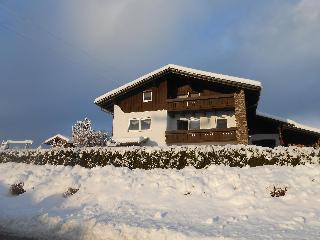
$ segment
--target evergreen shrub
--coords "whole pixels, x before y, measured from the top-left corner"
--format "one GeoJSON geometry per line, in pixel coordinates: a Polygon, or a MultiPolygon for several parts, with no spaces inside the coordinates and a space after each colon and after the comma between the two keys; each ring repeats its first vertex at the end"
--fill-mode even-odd
{"type": "Polygon", "coordinates": [[[41,165],[46,164],[72,166],[79,165],[86,168],[101,167],[108,165],[112,165],[116,167],[127,167],[131,169],[140,168],[140,169],[169,168],[181,169],[187,166],[193,166],[198,169],[207,167],[211,165],[223,165],[233,167],[254,167],[266,165],[293,166],[308,164],[320,164],[320,149],[312,148],[288,147],[280,147],[272,149],[254,146],[234,145],[228,145],[226,146],[183,146],[161,147],[99,147],[38,149],[18,150],[4,150],[0,151],[0,163],[13,162],[41,165]]]}

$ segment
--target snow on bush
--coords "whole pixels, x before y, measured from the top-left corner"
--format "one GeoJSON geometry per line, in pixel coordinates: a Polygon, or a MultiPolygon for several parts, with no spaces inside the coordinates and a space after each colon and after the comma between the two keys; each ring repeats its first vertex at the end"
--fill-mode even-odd
{"type": "Polygon", "coordinates": [[[66,192],[63,193],[63,197],[66,198],[71,196],[78,192],[79,188],[73,188],[69,187],[66,192]]]}
{"type": "Polygon", "coordinates": [[[90,168],[100,166],[112,165],[118,167],[127,167],[131,169],[139,168],[142,169],[167,168],[172,168],[181,169],[187,166],[193,166],[198,169],[207,167],[211,165],[224,165],[234,167],[243,167],[248,166],[253,167],[267,165],[289,165],[293,166],[307,164],[320,164],[320,149],[311,148],[289,147],[280,147],[273,149],[254,146],[234,145],[227,146],[188,146],[156,147],[110,147],[76,148],[45,149],[23,150],[8,150],[0,151],[0,162],[14,162],[31,163],[39,165],[47,164],[56,165],[68,165],[72,166],[79,165],[83,167],[90,168]]]}
{"type": "Polygon", "coordinates": [[[107,133],[100,131],[96,131],[92,129],[91,122],[89,119],[85,118],[85,119],[81,121],[77,121],[72,128],[72,134],[73,144],[78,147],[87,147],[102,146],[106,146],[107,141],[111,138],[110,137],[107,133]]]}
{"type": "Polygon", "coordinates": [[[24,188],[22,187],[24,187],[24,183],[23,182],[19,182],[19,183],[12,184],[10,187],[9,191],[11,195],[16,196],[22,194],[26,192],[24,188]]]}

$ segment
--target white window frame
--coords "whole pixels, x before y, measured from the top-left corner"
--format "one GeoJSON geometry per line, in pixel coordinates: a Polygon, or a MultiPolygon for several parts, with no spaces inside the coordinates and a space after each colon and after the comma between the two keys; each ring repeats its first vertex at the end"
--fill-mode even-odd
{"type": "Polygon", "coordinates": [[[153,93],[152,90],[147,90],[143,92],[143,102],[152,102],[153,97],[153,93]],[[150,92],[151,94],[151,99],[150,100],[146,100],[145,97],[145,93],[149,92],[148,93],[150,92]]]}
{"type": "Polygon", "coordinates": [[[128,132],[139,132],[150,131],[151,129],[152,124],[152,120],[151,117],[144,117],[140,118],[130,118],[128,122],[128,132]],[[129,129],[131,120],[138,120],[139,122],[139,129],[137,130],[131,130],[129,129]],[[142,131],[141,126],[141,121],[144,120],[148,120],[146,119],[150,119],[150,128],[148,129],[143,129],[142,131]]]}
{"type": "Polygon", "coordinates": [[[128,122],[128,129],[127,127],[128,131],[129,132],[139,132],[140,130],[140,119],[138,118],[130,118],[128,122]],[[130,122],[133,120],[137,120],[139,123],[139,129],[137,130],[131,130],[130,127],[130,122]]]}
{"type": "Polygon", "coordinates": [[[142,117],[144,118],[140,118],[139,125],[140,132],[141,131],[150,131],[151,129],[152,122],[151,117],[142,117]],[[142,129],[141,126],[141,121],[143,121],[144,120],[150,120],[150,128],[148,129],[142,129]]]}

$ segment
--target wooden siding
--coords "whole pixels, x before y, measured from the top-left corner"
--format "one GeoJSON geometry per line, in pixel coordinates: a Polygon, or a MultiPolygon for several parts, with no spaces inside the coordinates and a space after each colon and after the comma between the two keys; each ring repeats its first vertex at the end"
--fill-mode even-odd
{"type": "Polygon", "coordinates": [[[133,112],[154,111],[158,110],[162,110],[166,109],[167,105],[166,101],[167,99],[167,81],[164,79],[157,79],[157,80],[133,91],[127,93],[122,96],[119,100],[115,102],[125,113],[133,112]],[[147,90],[152,90],[152,101],[148,102],[143,102],[143,92],[147,90]]]}
{"type": "Polygon", "coordinates": [[[222,86],[205,81],[196,80],[173,74],[167,74],[133,90],[125,93],[123,95],[113,102],[113,104],[117,104],[125,113],[134,112],[152,111],[161,110],[176,111],[193,110],[229,109],[234,109],[234,100],[233,96],[235,89],[230,87],[222,86]],[[143,92],[147,90],[152,90],[152,101],[148,102],[143,102],[143,92]],[[177,95],[186,94],[188,93],[199,93],[200,97],[190,97],[186,99],[177,99],[177,95]]]}
{"type": "Polygon", "coordinates": [[[234,95],[232,94],[222,94],[218,95],[194,97],[172,99],[168,99],[167,102],[167,110],[170,111],[175,111],[196,110],[202,110],[223,109],[234,109],[235,105],[234,99],[234,95]]]}
{"type": "Polygon", "coordinates": [[[173,144],[182,143],[180,144],[189,143],[194,143],[215,142],[236,142],[236,128],[230,128],[226,129],[209,129],[189,130],[185,130],[167,131],[166,134],[166,143],[169,144],[173,144]]]}

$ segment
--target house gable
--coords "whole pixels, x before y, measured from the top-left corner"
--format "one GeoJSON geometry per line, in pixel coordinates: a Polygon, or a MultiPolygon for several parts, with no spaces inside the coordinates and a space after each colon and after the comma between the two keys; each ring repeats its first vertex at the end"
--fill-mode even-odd
{"type": "Polygon", "coordinates": [[[246,93],[249,97],[248,100],[254,104],[257,104],[260,95],[261,83],[257,81],[208,72],[198,70],[170,64],[143,76],[131,82],[109,92],[95,99],[95,104],[110,112],[112,112],[113,105],[130,95],[134,98],[123,104],[128,106],[130,102],[133,103],[135,109],[138,108],[141,112],[145,109],[156,110],[165,108],[165,98],[172,98],[179,93],[188,92],[188,89],[196,92],[200,90],[202,91],[201,95],[212,95],[223,92],[233,93],[241,89],[245,89],[246,93]],[[140,101],[135,101],[143,98],[140,96],[144,90],[149,88],[153,88],[155,92],[155,104],[152,103],[141,105],[140,101]],[[186,79],[191,84],[185,83],[186,79]],[[167,83],[161,83],[164,79],[167,83]]]}

